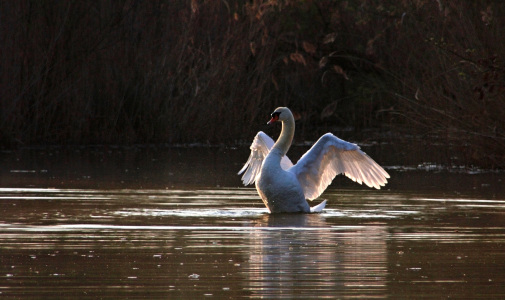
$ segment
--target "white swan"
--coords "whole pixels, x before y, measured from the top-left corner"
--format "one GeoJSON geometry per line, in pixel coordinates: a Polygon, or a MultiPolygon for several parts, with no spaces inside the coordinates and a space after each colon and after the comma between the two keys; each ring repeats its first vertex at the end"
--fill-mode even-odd
{"type": "Polygon", "coordinates": [[[238,174],[243,174],[242,179],[245,186],[256,182],[256,188],[264,203],[271,213],[288,212],[320,212],[326,204],[326,200],[311,209],[306,199],[313,200],[320,196],[337,174],[344,174],[355,182],[379,189],[387,183],[388,173],[356,145],[340,139],[329,133],[322,136],[300,159],[294,166],[286,154],[293,140],[295,125],[294,117],[289,109],[285,107],[279,107],[271,115],[271,120],[266,124],[271,124],[277,121],[282,121],[282,130],[278,140],[274,143],[270,137],[261,131],[257,133],[250,148],[251,152],[247,161],[238,174]]]}

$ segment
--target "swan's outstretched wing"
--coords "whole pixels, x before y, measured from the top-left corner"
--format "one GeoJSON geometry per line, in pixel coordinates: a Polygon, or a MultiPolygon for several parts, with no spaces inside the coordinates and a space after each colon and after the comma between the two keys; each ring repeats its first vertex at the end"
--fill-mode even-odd
{"type": "MultiPolygon", "coordinates": [[[[242,168],[238,173],[239,175],[243,173],[242,180],[244,185],[248,185],[254,183],[257,177],[260,173],[262,163],[264,159],[267,155],[274,144],[274,141],[267,135],[263,132],[259,131],[255,137],[250,147],[251,151],[250,155],[247,161],[242,168]]],[[[294,166],[287,156],[284,156],[281,160],[281,167],[286,170],[294,166]]]]}
{"type": "Polygon", "coordinates": [[[388,173],[379,165],[355,144],[347,142],[336,137],[332,133],[327,133],[320,138],[300,159],[289,171],[293,172],[297,177],[302,187],[306,198],[312,200],[321,195],[337,174],[344,174],[355,182],[379,189],[387,183],[388,173]]]}

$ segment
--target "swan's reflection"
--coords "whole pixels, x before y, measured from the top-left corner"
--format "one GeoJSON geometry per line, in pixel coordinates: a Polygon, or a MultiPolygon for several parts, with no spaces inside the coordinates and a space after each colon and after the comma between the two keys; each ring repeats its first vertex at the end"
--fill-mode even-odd
{"type": "Polygon", "coordinates": [[[385,297],[387,267],[386,230],[384,226],[352,226],[330,227],[326,222],[323,214],[279,214],[277,215],[264,215],[257,222],[256,226],[265,227],[265,230],[255,230],[251,237],[251,250],[249,254],[249,267],[245,274],[248,278],[249,289],[252,294],[262,297],[266,296],[294,298],[303,296],[312,297],[347,295],[374,297],[385,297]]]}

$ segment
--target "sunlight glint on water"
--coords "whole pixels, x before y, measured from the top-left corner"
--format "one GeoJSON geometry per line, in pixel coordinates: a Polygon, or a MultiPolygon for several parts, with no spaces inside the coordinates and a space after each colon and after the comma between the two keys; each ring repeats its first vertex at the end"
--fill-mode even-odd
{"type": "MultiPolygon", "coordinates": [[[[410,298],[422,295],[436,298],[449,296],[456,297],[483,295],[487,298],[505,298],[505,280],[503,275],[505,256],[505,199],[499,196],[482,197],[477,193],[446,196],[447,192],[411,193],[391,190],[376,191],[365,189],[330,189],[322,196],[329,204],[322,214],[295,214],[269,215],[253,188],[167,187],[96,189],[91,183],[89,188],[0,187],[0,205],[2,212],[0,227],[0,295],[16,298],[136,297],[153,298],[275,298],[410,298]]],[[[18,173],[12,176],[30,176],[34,173],[18,173]]]]}

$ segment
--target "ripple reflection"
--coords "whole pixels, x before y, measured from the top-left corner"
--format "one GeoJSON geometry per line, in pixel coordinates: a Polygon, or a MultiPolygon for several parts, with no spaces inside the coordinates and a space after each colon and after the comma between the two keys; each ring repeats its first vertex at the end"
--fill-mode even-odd
{"type": "Polygon", "coordinates": [[[251,247],[247,265],[243,272],[249,284],[247,289],[254,295],[268,297],[295,298],[313,297],[313,290],[317,290],[320,297],[335,297],[334,290],[341,290],[343,295],[385,297],[387,269],[386,245],[387,235],[386,227],[380,226],[347,226],[333,227],[328,224],[322,214],[289,214],[285,215],[263,215],[256,225],[270,227],[278,230],[256,231],[251,232],[251,247]],[[295,230],[285,229],[289,226],[296,228],[311,228],[314,230],[295,230]]]}

